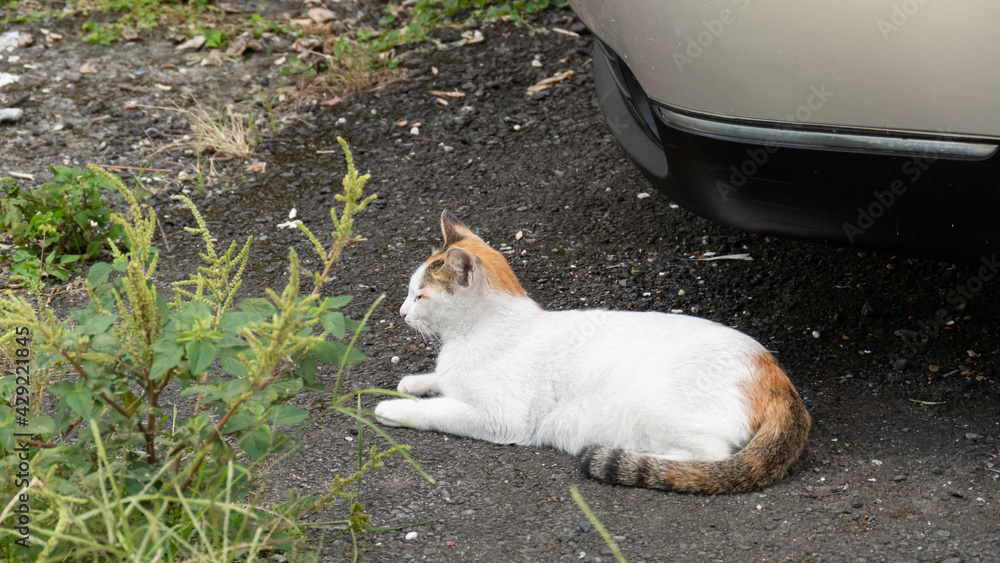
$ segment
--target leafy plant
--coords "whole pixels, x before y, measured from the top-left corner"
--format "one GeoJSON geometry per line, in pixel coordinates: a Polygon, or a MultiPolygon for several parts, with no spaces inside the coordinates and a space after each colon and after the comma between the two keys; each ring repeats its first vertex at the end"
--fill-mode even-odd
{"type": "Polygon", "coordinates": [[[361,478],[392,455],[410,455],[373,422],[373,414],[361,408],[360,395],[379,390],[339,391],[346,368],[366,359],[354,346],[380,296],[359,323],[345,317],[340,310],[351,297],[321,297],[320,292],[344,246],[355,241],[353,219],[375,196],[361,194],[368,176],[358,176],[345,142],[348,165],[341,212],[330,210],[335,228],[328,251],[301,223],[300,228],[315,245],[324,269],[316,274],[301,268],[295,249],[289,249],[289,282],[281,293],[266,289],[267,298],[237,299],[252,237],[239,247],[235,241],[220,253],[194,204],[181,195],[175,197],[189,207],[198,226],[187,230],[205,242],[204,267],[173,285],[173,301],[168,302],[152,282],[160,256],[152,244],[156,222],[153,209],[144,209],[117,177],[92,165],[92,172],[112,185],[129,204],[131,219],[112,216],[131,245],[127,253],[112,243],[114,262],[94,264],[87,277],[88,306],[71,313],[73,323],[57,319],[51,311],[38,312],[29,301],[17,296],[0,299],[1,346],[12,341],[34,353],[19,381],[12,375],[0,378],[0,395],[6,403],[30,391],[32,407],[0,410],[0,471],[13,478],[22,469],[16,447],[27,445],[30,482],[3,480],[4,498],[32,497],[32,543],[27,552],[19,551],[17,530],[0,528],[0,554],[36,561],[87,560],[251,560],[263,549],[299,550],[309,526],[339,525],[353,536],[366,530],[369,520],[357,498],[361,478]],[[322,390],[319,364],[337,366],[331,408],[356,421],[360,432],[369,427],[390,443],[386,451],[359,452],[357,472],[345,478],[335,478],[327,495],[294,499],[267,510],[248,502],[261,464],[271,454],[301,451],[293,436],[280,429],[303,422],[309,413],[287,402],[302,390],[322,390]],[[304,524],[301,516],[334,505],[342,505],[348,513],[340,522],[304,524]],[[299,294],[301,276],[312,279],[312,294],[299,294]],[[162,402],[167,393],[177,393],[184,401],[162,402]],[[31,440],[15,439],[14,432],[34,434],[31,440]],[[46,395],[56,406],[43,411],[46,395]]]}
{"type": "Polygon", "coordinates": [[[254,36],[259,38],[265,33],[278,33],[294,35],[300,35],[301,31],[295,31],[276,21],[266,19],[258,13],[253,13],[250,19],[246,23],[250,28],[254,36]]]}
{"type": "Polygon", "coordinates": [[[205,44],[207,47],[214,48],[221,46],[229,36],[224,31],[217,29],[210,29],[206,28],[202,32],[206,39],[205,44]]]}
{"type": "Polygon", "coordinates": [[[107,46],[116,41],[122,37],[122,31],[115,27],[98,24],[90,20],[82,23],[82,29],[85,33],[83,39],[92,44],[107,46]]]}
{"type": "Polygon", "coordinates": [[[216,9],[206,0],[71,0],[68,6],[86,13],[99,12],[115,12],[116,16],[114,21],[106,25],[97,24],[92,21],[86,21],[83,28],[87,33],[85,39],[92,43],[107,45],[119,39],[126,28],[135,29],[150,29],[162,24],[171,24],[186,23],[189,27],[193,27],[198,18],[216,9]]]}
{"type": "Polygon", "coordinates": [[[0,191],[4,196],[0,203],[0,228],[10,236],[14,245],[13,252],[4,257],[12,262],[11,277],[20,276],[36,280],[48,274],[64,281],[80,263],[100,256],[106,242],[119,239],[123,232],[122,227],[111,222],[112,209],[102,196],[105,189],[112,188],[108,181],[92,172],[59,166],[51,168],[55,182],[47,183],[36,189],[23,189],[9,179],[0,179],[0,191]]]}
{"type": "MultiPolygon", "coordinates": [[[[393,80],[378,71],[395,69],[399,62],[395,55],[396,47],[432,42],[435,49],[448,46],[431,37],[432,30],[442,28],[463,28],[499,20],[511,20],[527,26],[533,31],[545,31],[530,26],[525,17],[552,7],[568,7],[568,0],[522,0],[511,2],[498,2],[494,0],[417,0],[411,4],[400,5],[393,3],[386,5],[377,29],[358,27],[337,37],[327,62],[335,88],[346,94],[384,84],[393,80]]],[[[465,44],[470,40],[464,37],[451,45],[465,44]]],[[[294,73],[290,68],[286,75],[294,73]]]]}
{"type": "Polygon", "coordinates": [[[309,64],[303,61],[296,55],[291,55],[288,59],[286,64],[281,67],[281,74],[284,76],[291,76],[296,75],[305,80],[311,79],[316,73],[315,69],[309,64]]]}

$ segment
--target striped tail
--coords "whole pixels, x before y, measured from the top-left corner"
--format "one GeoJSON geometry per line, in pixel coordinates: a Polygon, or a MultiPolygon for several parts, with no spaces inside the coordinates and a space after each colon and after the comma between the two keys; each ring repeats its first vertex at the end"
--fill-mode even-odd
{"type": "Polygon", "coordinates": [[[728,458],[718,461],[673,461],[606,446],[590,446],[582,454],[582,469],[590,477],[606,483],[705,494],[752,492],[783,478],[804,452],[812,420],[794,387],[770,356],[762,354],[757,359],[757,377],[745,388],[751,405],[751,428],[757,427],[755,435],[745,447],[728,458]]]}

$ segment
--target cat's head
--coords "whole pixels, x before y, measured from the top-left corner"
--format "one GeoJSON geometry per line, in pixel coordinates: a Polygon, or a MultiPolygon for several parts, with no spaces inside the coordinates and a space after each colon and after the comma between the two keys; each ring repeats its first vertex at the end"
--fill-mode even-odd
{"type": "Polygon", "coordinates": [[[408,295],[400,309],[400,313],[408,324],[424,334],[439,335],[445,323],[453,323],[456,315],[460,316],[492,294],[526,298],[526,293],[502,254],[492,248],[449,212],[445,210],[441,216],[441,226],[444,239],[444,246],[432,254],[413,274],[410,281],[408,295]]]}

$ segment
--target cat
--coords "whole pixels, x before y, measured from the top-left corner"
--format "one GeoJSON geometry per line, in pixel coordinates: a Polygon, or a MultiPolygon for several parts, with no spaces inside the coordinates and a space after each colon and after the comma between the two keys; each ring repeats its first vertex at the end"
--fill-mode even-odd
{"type": "Polygon", "coordinates": [[[528,297],[505,258],[446,210],[440,218],[445,244],[414,272],[400,313],[406,323],[424,335],[439,339],[442,347],[433,373],[402,377],[398,392],[431,398],[382,400],[374,411],[381,424],[406,425],[500,443],[554,447],[581,457],[584,474],[606,483],[710,494],[754,491],[784,477],[804,452],[812,420],[790,380],[763,346],[741,332],[707,320],[679,314],[593,310],[547,311],[528,297]]]}

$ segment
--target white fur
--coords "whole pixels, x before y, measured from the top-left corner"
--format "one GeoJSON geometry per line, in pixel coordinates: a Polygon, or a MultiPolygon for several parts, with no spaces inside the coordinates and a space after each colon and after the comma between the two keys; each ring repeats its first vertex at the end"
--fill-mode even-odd
{"type": "Polygon", "coordinates": [[[745,399],[739,385],[752,377],[749,355],[763,351],[762,346],[744,334],[709,321],[683,315],[595,310],[543,311],[532,299],[491,292],[481,263],[476,267],[469,287],[459,287],[455,293],[426,294],[418,300],[424,266],[412,275],[408,296],[400,310],[407,323],[423,333],[439,337],[442,347],[434,373],[403,377],[397,390],[414,395],[440,395],[432,398],[381,401],[374,412],[382,423],[402,424],[501,443],[555,447],[576,455],[586,446],[600,444],[680,460],[721,460],[743,447],[752,436],[745,399]]]}

